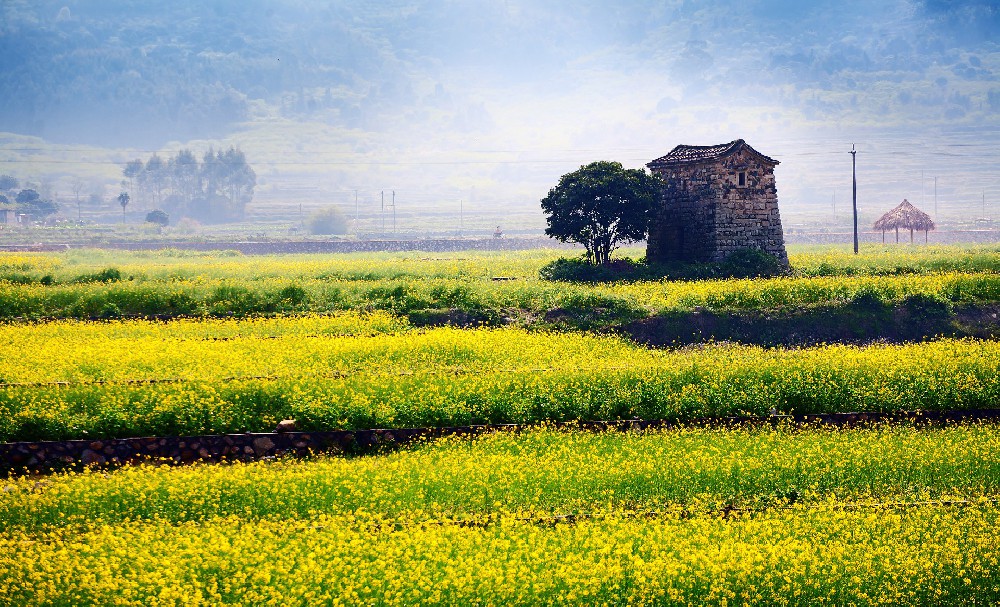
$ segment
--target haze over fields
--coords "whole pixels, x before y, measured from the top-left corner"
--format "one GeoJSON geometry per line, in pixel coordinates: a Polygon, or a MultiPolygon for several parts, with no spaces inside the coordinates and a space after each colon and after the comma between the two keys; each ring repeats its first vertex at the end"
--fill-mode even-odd
{"type": "Polygon", "coordinates": [[[189,148],[199,155],[210,146],[239,145],[258,174],[256,204],[272,209],[333,202],[353,213],[356,194],[363,213],[378,208],[381,191],[394,191],[400,207],[487,213],[486,223],[519,212],[526,229],[544,225],[537,203],[561,175],[595,159],[615,160],[637,168],[678,144],[711,145],[739,138],[782,162],[776,175],[786,226],[828,224],[849,229],[851,143],[857,144],[862,224],[866,225],[905,197],[931,214],[936,176],[940,222],[960,226],[1000,212],[1000,9],[993,0],[645,1],[391,1],[219,0],[207,2],[103,0],[1,0],[0,27],[0,172],[39,182],[65,198],[78,180],[113,196],[125,161],[189,148]]]}

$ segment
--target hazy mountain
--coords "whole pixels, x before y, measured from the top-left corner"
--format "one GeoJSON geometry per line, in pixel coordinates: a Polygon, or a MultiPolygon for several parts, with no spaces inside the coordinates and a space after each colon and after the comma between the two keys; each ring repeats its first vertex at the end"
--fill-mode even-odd
{"type": "MultiPolygon", "coordinates": [[[[944,142],[954,154],[990,154],[1000,120],[1000,10],[992,0],[799,1],[795,0],[649,1],[401,1],[214,0],[209,2],[116,0],[92,1],[2,0],[0,11],[0,131],[37,136],[48,142],[80,143],[151,150],[175,142],[236,140],[258,164],[273,161],[269,177],[280,181],[289,164],[325,154],[325,181],[334,188],[396,186],[454,197],[473,186],[500,199],[537,199],[560,171],[600,157],[638,165],[678,143],[713,144],[743,136],[799,173],[781,180],[784,195],[795,201],[829,198],[818,156],[856,140],[866,152],[903,152],[928,139],[944,142]]],[[[921,157],[891,178],[901,182],[929,160],[921,157]]],[[[309,172],[298,166],[297,180],[309,172]]]]}

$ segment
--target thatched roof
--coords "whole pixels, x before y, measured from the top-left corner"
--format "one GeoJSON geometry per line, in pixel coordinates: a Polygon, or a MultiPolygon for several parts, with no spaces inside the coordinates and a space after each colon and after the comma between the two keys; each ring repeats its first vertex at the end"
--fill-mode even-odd
{"type": "Polygon", "coordinates": [[[885,214],[874,223],[874,230],[886,231],[900,228],[926,231],[935,229],[935,225],[930,216],[913,206],[908,200],[904,199],[899,205],[885,214]]]}

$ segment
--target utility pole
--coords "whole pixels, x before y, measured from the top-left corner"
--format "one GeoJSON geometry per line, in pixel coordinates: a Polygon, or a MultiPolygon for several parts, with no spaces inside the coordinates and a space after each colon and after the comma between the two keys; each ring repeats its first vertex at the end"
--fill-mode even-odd
{"type": "Polygon", "coordinates": [[[459,237],[463,237],[462,236],[464,229],[464,205],[463,200],[460,199],[460,222],[459,237]]]}
{"type": "Polygon", "coordinates": [[[834,220],[836,217],[836,190],[834,190],[833,195],[833,214],[834,220]]]}
{"type": "Polygon", "coordinates": [[[357,225],[359,220],[359,213],[358,194],[358,190],[356,189],[354,190],[355,196],[356,215],[355,218],[355,229],[357,229],[357,225]]]}
{"type": "Polygon", "coordinates": [[[853,217],[854,253],[858,254],[859,249],[858,234],[857,194],[856,167],[856,150],[854,144],[852,144],[852,149],[850,153],[852,156],[852,187],[853,209],[853,217]]]}
{"type": "Polygon", "coordinates": [[[384,189],[381,192],[381,232],[383,239],[385,236],[385,214],[384,193],[384,189]]]}
{"type": "Polygon", "coordinates": [[[396,191],[392,190],[392,199],[393,225],[393,235],[396,236],[396,213],[395,196],[395,192],[396,191]]]}

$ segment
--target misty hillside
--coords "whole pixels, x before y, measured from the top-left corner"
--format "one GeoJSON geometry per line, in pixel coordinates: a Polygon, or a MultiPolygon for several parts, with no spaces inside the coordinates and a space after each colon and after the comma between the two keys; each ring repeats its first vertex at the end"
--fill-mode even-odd
{"type": "Polygon", "coordinates": [[[542,90],[575,87],[581,70],[662,71],[683,89],[663,96],[656,108],[665,112],[688,100],[736,86],[749,98],[770,98],[776,87],[799,103],[806,115],[848,112],[864,101],[844,95],[862,89],[874,75],[912,85],[870,102],[884,113],[912,110],[952,119],[1000,111],[1000,88],[984,53],[994,53],[1000,13],[992,2],[929,1],[872,7],[869,3],[817,2],[719,2],[708,8],[697,2],[631,2],[609,7],[606,2],[331,2],[246,0],[214,2],[9,0],[3,3],[0,39],[0,130],[42,136],[49,140],[114,145],[156,145],[168,140],[219,136],[265,109],[292,118],[307,116],[345,127],[375,130],[385,114],[446,112],[450,126],[474,130],[493,126],[487,107],[463,99],[464,88],[487,83],[492,87],[532,85],[542,90]],[[977,93],[961,83],[987,80],[991,88],[977,93]],[[844,25],[834,29],[831,10],[844,25]]]}

